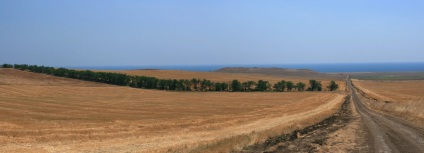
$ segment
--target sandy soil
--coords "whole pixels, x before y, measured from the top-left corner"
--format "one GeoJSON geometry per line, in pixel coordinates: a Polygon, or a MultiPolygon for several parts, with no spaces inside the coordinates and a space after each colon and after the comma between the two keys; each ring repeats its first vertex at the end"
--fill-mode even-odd
{"type": "Polygon", "coordinates": [[[311,123],[319,120],[335,112],[343,100],[344,94],[324,92],[280,93],[260,93],[174,92],[128,88],[56,77],[9,69],[0,69],[0,152],[159,152],[188,151],[194,149],[199,152],[215,149],[207,144],[219,144],[215,148],[225,149],[223,151],[233,150],[260,140],[284,129],[288,130],[304,126],[300,123],[311,123]],[[223,142],[232,142],[230,146],[218,147],[223,142]]]}

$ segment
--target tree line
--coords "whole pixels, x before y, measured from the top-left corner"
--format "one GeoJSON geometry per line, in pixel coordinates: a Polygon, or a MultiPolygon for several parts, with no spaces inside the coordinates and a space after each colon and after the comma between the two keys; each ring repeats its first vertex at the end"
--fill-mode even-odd
{"type": "MultiPolygon", "coordinates": [[[[165,90],[182,91],[232,91],[236,92],[265,91],[275,91],[279,92],[288,91],[323,91],[321,81],[309,80],[310,87],[306,88],[306,84],[302,82],[295,82],[282,80],[272,85],[267,81],[263,80],[239,82],[237,79],[230,82],[215,82],[205,79],[159,79],[155,77],[143,76],[133,76],[119,73],[105,72],[95,72],[88,70],[75,70],[63,68],[58,68],[42,66],[22,64],[3,64],[2,68],[11,68],[38,73],[41,73],[55,76],[104,83],[122,86],[128,86],[136,88],[165,90]]],[[[331,81],[329,86],[326,87],[331,91],[337,90],[339,85],[334,82],[336,81],[331,81]]]]}

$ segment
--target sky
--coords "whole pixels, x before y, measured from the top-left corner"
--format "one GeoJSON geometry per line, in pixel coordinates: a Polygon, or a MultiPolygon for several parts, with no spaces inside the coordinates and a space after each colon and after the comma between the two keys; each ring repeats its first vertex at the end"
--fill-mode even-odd
{"type": "Polygon", "coordinates": [[[374,0],[281,0],[254,1],[250,0],[174,0],[170,1],[146,0],[39,0],[35,1],[23,0],[0,0],[0,63],[9,63],[32,64],[52,66],[114,66],[137,65],[214,65],[247,64],[344,63],[418,62],[424,62],[424,1],[374,0]]]}

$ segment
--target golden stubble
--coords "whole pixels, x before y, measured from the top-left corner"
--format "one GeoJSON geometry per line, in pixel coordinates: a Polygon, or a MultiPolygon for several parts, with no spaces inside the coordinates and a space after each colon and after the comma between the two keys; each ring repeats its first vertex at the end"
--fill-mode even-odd
{"type": "Polygon", "coordinates": [[[154,90],[147,90],[115,86],[56,77],[9,69],[0,69],[0,152],[147,152],[180,151],[184,152],[192,150],[198,151],[213,150],[229,151],[262,140],[267,137],[312,124],[334,113],[343,100],[344,94],[325,92],[265,92],[234,93],[228,92],[174,92],[154,90]]]}
{"type": "Polygon", "coordinates": [[[362,92],[367,96],[377,100],[364,99],[367,105],[371,106],[372,108],[390,113],[402,117],[411,121],[417,125],[424,126],[424,107],[424,80],[394,81],[380,81],[358,80],[353,80],[353,84],[362,92]]]}

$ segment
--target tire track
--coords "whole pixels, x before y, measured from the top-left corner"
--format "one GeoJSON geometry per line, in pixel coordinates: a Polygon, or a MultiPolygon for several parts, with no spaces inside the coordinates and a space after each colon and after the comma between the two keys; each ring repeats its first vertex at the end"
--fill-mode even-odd
{"type": "Polygon", "coordinates": [[[374,152],[404,152],[419,153],[424,152],[424,130],[421,128],[387,114],[383,114],[369,109],[365,106],[359,97],[357,93],[350,80],[348,80],[348,86],[351,90],[352,99],[356,106],[357,110],[362,117],[366,127],[369,132],[370,136],[368,138],[372,144],[369,145],[372,146],[374,152]]]}

